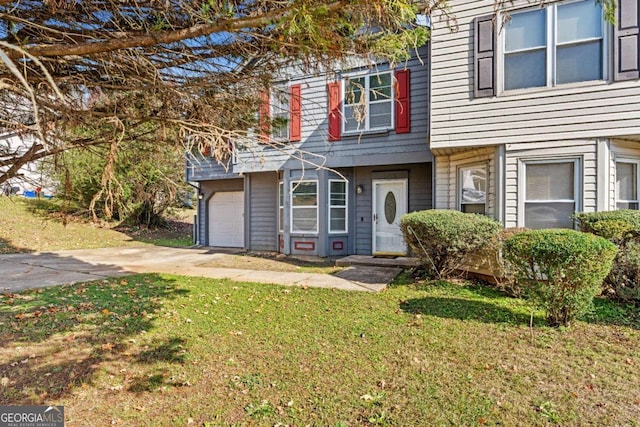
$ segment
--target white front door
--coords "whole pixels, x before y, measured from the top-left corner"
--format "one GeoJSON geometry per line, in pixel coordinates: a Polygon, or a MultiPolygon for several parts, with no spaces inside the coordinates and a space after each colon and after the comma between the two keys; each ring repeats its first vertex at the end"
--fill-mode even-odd
{"type": "Polygon", "coordinates": [[[400,217],[406,213],[408,209],[407,204],[407,180],[373,180],[373,254],[384,255],[402,255],[406,254],[406,246],[400,228],[400,217]]]}
{"type": "Polygon", "coordinates": [[[209,201],[209,246],[230,247],[244,247],[244,191],[237,191],[235,192],[218,192],[213,195],[209,201]]]}

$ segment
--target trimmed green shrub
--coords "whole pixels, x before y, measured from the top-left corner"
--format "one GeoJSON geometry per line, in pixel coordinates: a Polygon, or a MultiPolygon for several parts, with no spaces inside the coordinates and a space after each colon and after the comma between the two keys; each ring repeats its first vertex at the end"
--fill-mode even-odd
{"type": "Polygon", "coordinates": [[[618,210],[612,211],[586,213],[577,213],[575,216],[579,229],[584,232],[589,232],[608,239],[615,239],[624,238],[627,233],[632,232],[640,232],[640,211],[634,210],[618,210]]]}
{"type": "Polygon", "coordinates": [[[572,230],[552,229],[529,231],[517,234],[507,240],[504,244],[504,255],[514,269],[518,284],[523,287],[526,295],[538,306],[546,310],[548,323],[553,326],[568,325],[576,318],[585,314],[592,308],[593,298],[600,293],[603,280],[612,268],[613,260],[617,252],[616,246],[602,237],[572,230]]]}
{"type": "Polygon", "coordinates": [[[485,280],[490,283],[506,294],[512,297],[521,297],[523,292],[522,288],[517,284],[514,270],[508,262],[504,259],[503,252],[503,243],[514,235],[531,230],[523,227],[512,227],[503,229],[492,239],[478,250],[474,252],[478,254],[484,265],[491,273],[491,277],[485,280]]]}
{"type": "Polygon", "coordinates": [[[605,295],[621,301],[640,304],[640,211],[632,210],[613,211],[592,213],[580,213],[576,215],[580,229],[608,239],[618,246],[619,250],[617,254],[611,271],[604,281],[605,295]]]}
{"type": "Polygon", "coordinates": [[[449,276],[458,269],[467,254],[480,248],[497,235],[501,228],[499,223],[488,217],[476,214],[467,214],[452,210],[425,210],[404,215],[401,219],[401,229],[404,237],[412,254],[420,259],[423,266],[432,277],[445,278],[449,276]]]}

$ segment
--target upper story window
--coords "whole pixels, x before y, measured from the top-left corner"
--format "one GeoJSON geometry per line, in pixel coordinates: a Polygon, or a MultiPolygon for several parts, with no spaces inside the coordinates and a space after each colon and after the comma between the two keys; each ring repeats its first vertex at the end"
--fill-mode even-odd
{"type": "Polygon", "coordinates": [[[301,140],[302,134],[302,92],[300,84],[290,85],[291,86],[277,85],[271,89],[261,92],[258,113],[259,135],[261,141],[267,143],[271,141],[282,142],[288,141],[293,142],[297,142],[301,140]]]}
{"type": "Polygon", "coordinates": [[[271,137],[277,141],[288,141],[289,137],[290,95],[288,87],[276,87],[271,94],[271,137]]]}
{"type": "Polygon", "coordinates": [[[504,31],[504,90],[551,86],[575,82],[601,80],[605,78],[605,36],[602,6],[594,0],[585,0],[566,3],[556,3],[543,8],[511,13],[510,20],[506,23],[504,31]]]}
{"type": "Polygon", "coordinates": [[[372,75],[354,76],[344,80],[344,101],[343,105],[344,121],[344,133],[380,130],[387,130],[393,128],[393,122],[394,96],[392,76],[390,72],[372,75]]]}

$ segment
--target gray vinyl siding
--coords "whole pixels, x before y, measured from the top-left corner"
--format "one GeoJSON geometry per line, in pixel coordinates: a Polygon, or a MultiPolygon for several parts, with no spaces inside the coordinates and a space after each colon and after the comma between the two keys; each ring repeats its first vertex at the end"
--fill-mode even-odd
{"type": "Polygon", "coordinates": [[[459,189],[458,176],[460,167],[482,164],[487,165],[487,198],[486,213],[490,216],[496,216],[495,205],[496,207],[496,194],[495,147],[483,147],[449,155],[443,155],[438,157],[436,163],[436,208],[441,209],[448,209],[459,210],[459,197],[458,193],[459,189]]]}
{"type": "MultiPolygon", "coordinates": [[[[191,181],[228,178],[239,174],[292,169],[298,169],[322,164],[326,168],[337,168],[408,163],[421,163],[430,162],[433,158],[428,148],[429,86],[428,47],[419,48],[419,56],[399,65],[397,69],[410,69],[410,93],[411,133],[396,134],[395,130],[344,136],[338,141],[328,142],[328,103],[327,84],[338,79],[336,75],[347,76],[351,70],[290,79],[290,84],[301,84],[301,143],[286,143],[278,148],[264,146],[253,141],[245,151],[238,154],[237,164],[232,164],[227,172],[210,157],[189,162],[187,166],[187,178],[191,181]]],[[[388,71],[388,64],[381,64],[372,69],[372,73],[388,71]]],[[[358,73],[363,68],[352,70],[358,73]]]]}
{"type": "Polygon", "coordinates": [[[522,162],[534,160],[546,160],[579,159],[579,169],[578,173],[579,179],[578,194],[579,202],[578,211],[593,212],[597,211],[597,147],[596,140],[576,140],[574,141],[554,141],[546,143],[528,144],[519,144],[507,145],[506,150],[505,173],[506,177],[505,194],[505,227],[511,227],[522,226],[524,213],[522,209],[524,182],[520,182],[521,177],[519,173],[522,162]]]}
{"type": "MultiPolygon", "coordinates": [[[[453,0],[451,13],[457,18],[459,31],[452,32],[441,22],[435,19],[432,34],[431,147],[437,154],[441,150],[449,148],[528,143],[543,141],[561,141],[575,139],[621,137],[640,134],[640,116],[637,112],[640,106],[640,87],[638,81],[614,82],[608,81],[586,82],[559,86],[498,93],[495,97],[473,98],[473,17],[493,14],[494,0],[453,0]]],[[[501,55],[498,50],[497,82],[501,80],[503,75],[500,69],[501,55]]],[[[514,7],[525,5],[535,6],[533,2],[517,0],[514,7]]],[[[498,34],[498,47],[500,43],[502,34],[498,34]]]]}
{"type": "Polygon", "coordinates": [[[274,172],[263,173],[249,174],[247,178],[249,191],[248,201],[249,221],[249,241],[248,246],[250,250],[259,251],[276,251],[278,243],[277,236],[277,207],[278,174],[274,172]]]}

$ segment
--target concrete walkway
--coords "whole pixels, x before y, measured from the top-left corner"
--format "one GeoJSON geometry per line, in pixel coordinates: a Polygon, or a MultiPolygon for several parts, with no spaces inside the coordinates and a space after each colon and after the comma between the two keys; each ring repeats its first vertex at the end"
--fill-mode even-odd
{"type": "Polygon", "coordinates": [[[340,272],[336,275],[306,273],[218,268],[206,267],[202,265],[218,257],[230,256],[228,252],[205,248],[196,249],[186,248],[171,248],[152,246],[109,248],[20,254],[0,255],[0,292],[10,291],[15,292],[27,289],[89,281],[140,273],[163,273],[250,282],[276,284],[291,286],[304,286],[359,291],[381,291],[401,270],[397,268],[365,266],[354,266],[340,272]]]}

